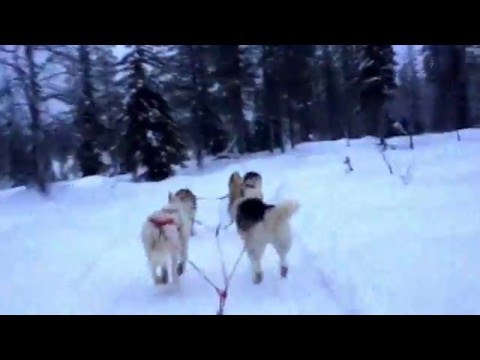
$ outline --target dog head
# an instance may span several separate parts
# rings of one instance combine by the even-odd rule
[[[243,186],[246,190],[246,188],[251,188],[262,189],[262,179],[261,175],[256,172],[247,172],[244,177],[243,182]]]
[[[194,217],[197,210],[197,199],[193,192],[188,189],[180,189],[174,194],[171,192],[169,192],[168,199],[168,205],[170,205],[182,208],[190,217]]]
[[[256,197],[261,199],[263,198],[262,189],[262,179],[261,175],[256,172],[247,172],[244,177],[242,187],[243,185],[243,196],[249,198]]]
[[[181,189],[177,191],[174,195],[170,192],[169,193],[169,203],[173,203],[177,202],[188,203],[196,204],[196,197],[194,193],[189,189],[184,188],[186,189]]]
[[[237,209],[235,220],[238,229],[243,232],[247,232],[253,227],[264,220],[265,214],[267,210],[274,208],[274,205],[270,205],[265,203],[259,198],[247,198],[240,202]]]

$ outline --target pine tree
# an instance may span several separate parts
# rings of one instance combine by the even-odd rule
[[[339,100],[341,96],[339,86],[339,78],[337,70],[335,66],[332,52],[329,46],[327,45],[323,47],[322,67],[325,90],[325,98],[326,106],[325,110],[327,115],[328,126],[330,139],[335,140],[341,139],[345,134],[344,126],[342,124],[341,112],[340,111],[341,106]]]
[[[286,116],[289,124],[289,136],[292,147],[297,140],[304,141],[310,140],[313,129],[313,121],[311,115],[311,111],[313,96],[313,79],[312,64],[316,49],[315,45],[284,45],[280,47],[282,56],[280,68],[281,74],[282,97],[285,101]]]
[[[80,138],[81,138],[79,147],[77,151],[77,157],[83,176],[99,175],[104,169],[105,165],[101,160],[101,152],[100,145],[98,140],[105,136],[106,129],[100,121],[100,112],[95,101],[96,90],[93,83],[93,70],[90,46],[86,45],[79,45],[78,50],[79,68],[80,66],[81,95],[78,100],[75,121],[79,130]]]
[[[165,62],[168,62],[169,76],[165,76],[161,85],[163,90],[168,96],[169,102],[174,104],[175,113],[185,131],[190,134],[191,147],[195,149],[197,166],[202,167],[204,155],[217,155],[223,152],[227,146],[229,136],[221,109],[221,95],[218,91],[219,86],[215,76],[215,63],[218,51],[218,46],[206,45],[179,45],[167,47],[163,50]]]
[[[468,104],[467,87],[468,87],[467,80],[466,57],[466,45],[453,45],[451,49],[453,60],[452,68],[453,74],[453,87],[452,96],[455,107],[455,120],[454,129],[457,130],[468,128],[472,125],[470,121],[470,116]]]
[[[423,132],[423,127],[421,119],[421,96],[420,81],[417,69],[417,59],[414,48],[411,44],[407,48],[407,61],[402,66],[399,71],[400,90],[404,95],[406,99],[408,128],[404,129],[410,134],[417,134]]]
[[[348,139],[361,137],[363,134],[361,123],[356,119],[358,118],[357,114],[359,107],[359,85],[355,80],[359,74],[359,62],[358,45],[338,45],[339,70],[340,74],[340,82],[342,109],[342,117],[346,135]]]
[[[247,144],[247,149],[249,152],[253,151],[266,150],[268,146],[266,137],[263,140],[257,137],[258,123],[263,121],[262,94],[262,89],[263,85],[261,60],[262,54],[262,45],[239,45],[241,69],[242,69],[241,86],[243,105],[243,110],[249,134]]]
[[[208,88],[215,86],[216,80],[212,79],[214,70],[209,70],[213,65],[216,55],[215,50],[212,46],[190,45],[186,45],[185,49],[188,55],[190,70],[190,84],[192,91],[191,119],[192,123],[192,129],[196,132],[197,156],[197,163],[201,166],[198,149],[212,155],[216,155],[225,150],[228,142],[228,135],[222,120],[218,112],[213,109],[211,98],[212,95]]]
[[[126,65],[128,83],[132,92],[129,98],[126,109],[126,120],[128,124],[125,136],[127,143],[126,152],[128,169],[137,176],[142,172],[141,177],[148,181],[160,181],[174,174],[173,165],[182,164],[186,157],[186,150],[185,146],[178,136],[178,128],[171,115],[171,110],[153,82],[149,79],[147,65],[158,66],[155,62],[154,52],[149,48],[139,45],[135,45],[132,51],[125,56],[122,62]]]
[[[268,132],[269,142],[268,148],[272,151],[276,148],[280,148],[281,152],[285,152],[284,129],[284,122],[282,117],[281,104],[282,87],[281,86],[282,81],[281,76],[281,48],[277,45],[264,45],[261,63],[263,72],[263,87],[262,91],[263,99],[263,117]]]
[[[116,79],[118,71],[116,65],[118,58],[113,54],[113,45],[99,45],[91,48],[93,65],[94,81],[96,92],[95,98],[101,124],[105,130],[105,134],[99,140],[99,147],[104,153],[109,154],[111,170],[109,171],[113,174],[119,174],[125,171],[124,165],[121,158],[122,150],[121,134],[126,130],[126,124],[122,122],[122,115],[124,112],[124,106],[123,102],[124,94]]]
[[[380,137],[380,143],[385,147],[386,121],[382,113],[383,106],[392,96],[394,91],[397,87],[395,76],[395,54],[392,45],[363,45],[361,49],[360,58],[360,72],[357,79],[360,87],[360,102],[361,110],[365,117],[366,126],[368,135]]]
[[[431,128],[435,131],[449,131],[457,129],[465,128],[469,126],[469,117],[467,99],[467,87],[465,53],[466,50],[465,45],[426,45],[423,47],[424,57],[424,68],[427,81],[433,86],[433,104],[431,124]]]
[[[270,128],[265,117],[265,113],[263,111],[263,89],[260,87],[256,89],[254,101],[255,110],[256,109],[253,122],[252,145],[252,151],[256,152],[270,150],[272,153],[273,149],[273,144],[270,133]]]
[[[223,113],[226,121],[232,128],[236,136],[236,146],[239,153],[244,155],[249,149],[249,128],[244,115],[244,103],[242,95],[242,81],[244,78],[242,59],[242,52],[239,45],[217,45],[217,54],[215,64],[214,77],[220,87],[222,96],[221,100],[225,109],[229,109]]]

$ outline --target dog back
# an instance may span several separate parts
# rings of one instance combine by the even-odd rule
[[[179,231],[178,223],[180,219],[176,215],[167,213],[163,211],[156,211],[149,216],[144,223],[142,229],[142,236],[141,236],[145,249],[148,254],[159,253],[167,253],[172,251],[174,247],[179,245]],[[176,223],[169,223],[171,219]],[[160,226],[158,225],[165,222],[165,225]]]

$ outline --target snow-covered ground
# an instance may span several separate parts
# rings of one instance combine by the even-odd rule
[[[408,141],[404,137],[391,140],[400,148],[386,153],[395,173],[391,176],[372,139],[355,140],[347,148],[344,141],[303,144],[283,155],[257,154],[241,160],[210,162],[203,172],[193,169],[182,170],[182,174],[161,183],[133,184],[122,178],[95,177],[55,184],[50,200],[22,188],[0,191],[0,314],[215,314],[219,302],[216,293],[192,267],[188,267],[179,287],[156,287],[152,284],[139,236],[142,221],[149,213],[163,205],[169,191],[189,186],[198,196],[212,198],[226,194],[228,176],[234,171],[259,171],[263,176],[266,199],[272,203],[289,198],[299,199],[302,207],[292,220],[295,237],[289,259],[291,267],[288,279],[280,279],[275,251],[268,247],[264,260],[265,279],[261,285],[252,285],[250,267],[247,257],[243,257],[233,278],[225,310],[225,314],[480,314],[480,130],[462,131],[462,141],[458,142],[454,133],[417,137],[415,151],[407,150]],[[221,264],[213,230],[220,220],[225,221],[225,203],[213,200],[200,200],[198,218],[207,226],[197,226],[197,235],[191,239],[190,258],[218,284],[222,284]],[[231,268],[241,250],[241,242],[232,226],[220,238],[227,266]],[[355,172],[347,174],[343,162],[348,154]],[[410,176],[406,185],[400,176],[410,167]]]

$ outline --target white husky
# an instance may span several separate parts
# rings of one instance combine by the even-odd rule
[[[141,233],[141,237],[145,252],[150,268],[152,278],[155,284],[167,284],[169,279],[168,263],[170,259],[170,274],[174,283],[178,283],[180,276],[184,273],[186,263],[188,260],[188,245],[192,221],[185,211],[184,206],[180,203],[170,203],[165,206],[159,211],[152,213],[146,220],[143,225]],[[157,270],[160,266],[161,272],[159,276]]]

